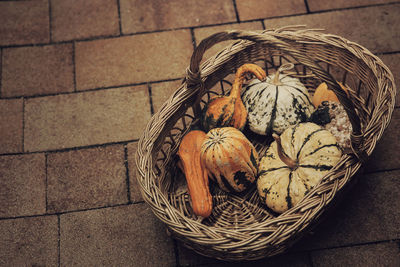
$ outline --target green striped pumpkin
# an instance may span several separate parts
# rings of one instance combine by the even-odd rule
[[[255,79],[246,87],[242,96],[242,100],[248,112],[248,123],[250,130],[261,135],[269,135],[273,133],[280,134],[287,128],[298,123],[306,121],[310,116],[314,109],[307,90],[305,86],[296,78],[286,75],[280,75],[277,73],[278,76],[276,80],[274,75],[268,76],[265,82]]]
[[[258,171],[258,154],[254,147],[241,131],[233,127],[223,127],[221,128],[215,128],[209,131],[201,149],[201,157],[203,166],[207,169],[211,179],[218,184],[221,189],[228,192],[241,192],[245,190],[255,183]]]
[[[323,177],[341,158],[342,152],[335,138],[331,133],[320,126],[313,123],[308,122],[298,124],[287,129],[282,133],[280,137],[274,136],[275,140],[268,149],[265,155],[260,159],[259,166],[259,177],[257,181],[257,187],[260,198],[267,206],[276,212],[281,213],[289,209],[298,203],[314,186],[320,182]]]

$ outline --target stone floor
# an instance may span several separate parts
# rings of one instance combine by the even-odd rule
[[[310,0],[174,0],[170,1],[108,0],[38,0],[34,1],[0,1],[0,261],[2,266],[233,266],[228,263],[197,255],[169,237],[162,223],[158,221],[142,198],[136,183],[134,156],[139,138],[148,120],[180,83],[195,45],[212,33],[227,29],[260,30],[284,25],[305,24],[311,28],[321,28],[361,44],[379,56],[391,69],[399,87],[400,55],[400,0],[340,0],[332,1]],[[246,264],[253,266],[400,266],[400,106],[398,101],[391,123],[373,154],[359,182],[334,213],[309,236],[284,255]]]

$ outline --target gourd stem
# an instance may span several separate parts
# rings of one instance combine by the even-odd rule
[[[256,76],[259,80],[265,80],[266,76],[266,74],[264,70],[260,67],[256,65],[252,64],[245,64],[240,67],[239,68],[236,73],[235,78],[230,95],[232,97],[236,98],[240,98],[241,91],[243,83],[247,74],[252,74]]]
[[[272,83],[276,85],[281,85],[281,83],[279,79],[280,73],[284,71],[289,70],[293,68],[294,68],[294,64],[292,63],[288,63],[281,65],[276,72],[273,80]]]
[[[298,166],[298,165],[297,161],[294,160],[287,156],[283,151],[280,136],[274,133],[272,136],[275,140],[277,144],[277,148],[278,154],[282,162],[284,162],[289,168],[293,170],[297,168]]]

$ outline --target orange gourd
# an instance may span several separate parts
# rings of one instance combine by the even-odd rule
[[[193,130],[186,134],[183,138],[181,142],[177,153],[180,159],[181,168],[182,168],[187,182],[189,194],[191,198],[193,211],[196,215],[204,217],[210,216],[212,209],[212,197],[209,190],[208,172],[202,165],[200,158],[201,147],[206,137],[206,133],[199,130]]]
[[[314,93],[312,100],[313,105],[317,108],[323,101],[331,101],[339,103],[339,101],[336,95],[333,90],[330,90],[325,82],[323,82],[317,87]],[[338,83],[344,91],[348,94],[348,92],[346,88],[342,83],[338,82]]]
[[[205,108],[202,121],[203,127],[207,132],[214,128],[231,126],[243,131],[247,120],[247,111],[241,99],[241,93],[242,85],[248,73],[254,74],[259,80],[263,80],[267,77],[265,71],[260,67],[254,64],[245,64],[239,67],[235,75],[235,79],[230,92],[229,96],[219,96],[212,98]]]

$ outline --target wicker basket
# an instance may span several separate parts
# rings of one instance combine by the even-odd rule
[[[181,85],[149,122],[139,142],[136,157],[138,173],[137,177],[144,200],[151,206],[153,212],[167,227],[172,236],[200,254],[224,260],[251,260],[276,255],[288,249],[319,221],[341,194],[355,179],[355,175],[372,152],[390,121],[394,106],[396,90],[391,72],[379,59],[366,49],[357,44],[340,37],[294,26],[261,32],[233,31],[220,32],[209,37],[202,41],[193,53],[187,75]],[[245,63],[254,63],[260,65],[270,74],[285,62],[292,62],[296,67],[290,74],[299,78],[311,92],[320,82],[325,82],[334,90],[349,116],[353,129],[351,137],[352,150],[342,156],[339,162],[297,205],[280,215],[273,214],[260,201],[256,190],[250,190],[244,194],[228,194],[211,185],[213,200],[213,214],[205,219],[196,216],[192,212],[184,177],[176,166],[176,154],[181,138],[198,123],[203,106],[215,94],[226,94],[230,84],[229,79],[239,66]],[[227,40],[238,40],[201,64],[204,52],[216,43]],[[346,95],[340,88],[336,81],[344,83],[348,88],[350,96]],[[266,144],[252,139],[258,150],[262,150]]]

